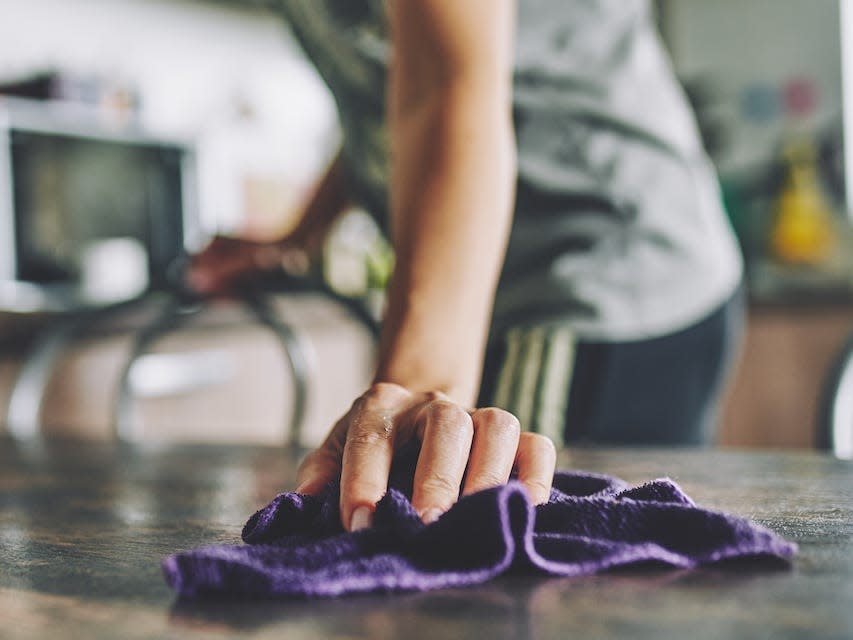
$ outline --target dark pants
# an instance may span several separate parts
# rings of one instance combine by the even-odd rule
[[[564,443],[628,444],[633,445],[688,445],[707,444],[713,440],[718,410],[726,379],[734,365],[743,327],[744,309],[743,296],[740,291],[727,302],[700,322],[680,331],[653,339],[624,342],[598,342],[580,341],[575,344],[563,430]],[[480,406],[492,405],[498,373],[506,356],[506,345],[502,343],[488,349],[480,396]]]

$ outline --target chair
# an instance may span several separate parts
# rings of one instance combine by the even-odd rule
[[[240,302],[210,305],[163,292],[134,303],[63,318],[37,340],[12,383],[5,423],[11,436],[26,439],[52,433],[117,438],[130,443],[153,440],[264,443],[316,446],[332,423],[369,382],[378,327],[368,311],[357,302],[336,295],[318,282],[288,280],[277,287],[248,290]]]
[[[853,459],[853,336],[851,336],[840,351],[824,383],[818,421],[818,447],[830,451],[840,459]]]
[[[51,435],[114,438],[132,442],[154,439],[236,438],[246,441],[315,445],[344,402],[348,403],[369,384],[376,337],[375,321],[356,304],[335,295],[320,282],[276,282],[274,286],[248,291],[239,303],[220,305],[194,300],[182,288],[185,251],[202,240],[196,204],[195,148],[186,142],[155,139],[143,131],[105,126],[98,114],[41,102],[5,99],[0,106],[0,333],[5,317],[49,316],[44,328],[9,355],[0,350],[0,432],[22,439]],[[61,188],[42,189],[42,174],[51,177]]]

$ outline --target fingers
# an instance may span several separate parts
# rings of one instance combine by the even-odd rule
[[[297,473],[297,482],[296,493],[318,496],[327,485],[338,477],[340,473],[340,458],[325,448],[318,448],[310,453],[302,462]]]
[[[307,455],[300,465],[297,474],[297,485],[294,492],[317,496],[333,481],[340,477],[342,455],[346,434],[347,424],[345,415],[334,427],[322,445]]]
[[[333,480],[340,476],[340,510],[343,527],[351,532],[371,525],[375,505],[385,494],[395,447],[416,436],[422,442],[415,472],[412,505],[425,523],[430,524],[457,501],[464,478],[464,495],[506,483],[514,466],[533,503],[539,504],[548,501],[556,462],[555,447],[549,439],[538,434],[520,432],[518,420],[509,412],[492,408],[469,412],[439,393],[415,394],[395,384],[379,383],[361,397],[338,423],[322,446],[305,458],[299,470],[297,492],[317,495]]]
[[[553,442],[548,438],[539,434],[525,432],[520,435],[515,463],[518,473],[518,479],[525,487],[531,500],[535,504],[541,504],[548,501],[556,464],[556,452]]]
[[[511,473],[519,443],[520,427],[517,417],[506,411],[494,408],[485,408],[473,412],[472,417],[474,432],[474,438],[463,493],[464,495],[506,483]]]
[[[341,471],[341,517],[344,528],[351,531],[371,525],[374,506],[386,492],[394,445],[394,418],[408,402],[412,394],[400,386],[388,384],[377,384],[356,402],[347,417],[348,423],[345,443],[343,449]]]
[[[433,522],[459,498],[459,491],[471,448],[474,429],[471,415],[459,406],[446,400],[434,400],[425,405],[416,418],[418,422],[417,429],[422,435],[421,450],[415,473],[412,505],[425,523]]]
[[[187,283],[195,290],[201,293],[208,293],[217,289],[227,274],[234,269],[235,256],[239,257],[246,253],[237,251],[238,241],[234,239],[221,236],[216,236],[201,252],[193,257],[187,273]]]

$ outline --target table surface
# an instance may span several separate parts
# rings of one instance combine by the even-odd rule
[[[479,587],[410,594],[357,596],[335,600],[242,602],[225,600],[177,601],[160,574],[160,560],[170,553],[207,543],[236,543],[245,517],[293,482],[297,454],[277,449],[206,447],[139,448],[60,442],[19,444],[0,439],[0,637],[99,637],[476,638],[647,638],[853,638],[853,464],[812,453],[764,453],[729,451],[628,450],[579,450],[563,455],[559,465],[618,475],[634,484],[669,474],[700,504],[752,518],[801,545],[790,569],[751,564],[693,570],[633,569],[580,578],[504,577]]]

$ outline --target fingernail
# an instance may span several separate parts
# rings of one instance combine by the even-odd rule
[[[355,509],[351,517],[351,522],[350,531],[353,532],[369,527],[371,523],[372,513],[371,509],[366,506],[360,506]]]
[[[442,515],[442,511],[437,508],[432,508],[425,511],[422,515],[422,519],[425,524],[430,524],[434,522]]]

